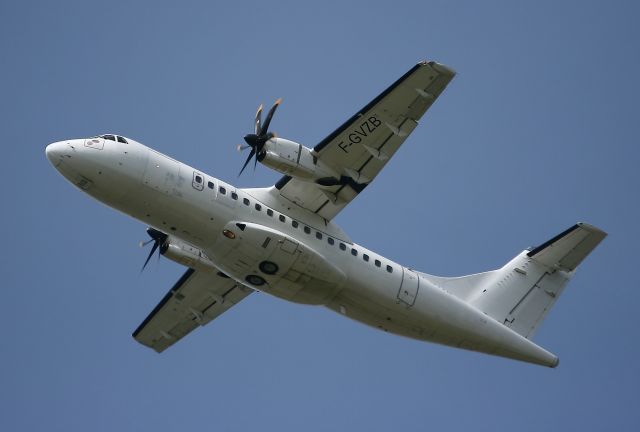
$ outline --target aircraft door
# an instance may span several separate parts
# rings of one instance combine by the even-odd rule
[[[412,270],[403,267],[403,275],[401,285],[397,296],[398,300],[403,302],[409,307],[414,305],[418,293],[419,287],[419,278],[417,274]]]

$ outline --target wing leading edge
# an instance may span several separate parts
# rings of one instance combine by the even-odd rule
[[[214,272],[210,273],[188,269],[134,332],[133,337],[140,343],[153,349],[157,352],[161,352],[181,339],[199,326],[204,326],[250,294],[253,290],[237,283],[232,279]]]
[[[455,75],[453,70],[435,62],[420,62],[313,148],[313,155],[343,175],[341,184],[329,187],[299,180],[286,175],[277,182],[273,192],[290,201],[329,220],[337,214],[363,190],[378,174],[417,125],[419,120],[442,92]]]

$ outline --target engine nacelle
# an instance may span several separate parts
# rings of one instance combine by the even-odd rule
[[[342,176],[337,173],[312,154],[312,150],[298,143],[288,140],[280,138],[273,138],[266,143],[263,149],[258,156],[258,161],[271,168],[284,174],[303,180],[313,182],[327,178],[338,179]]]
[[[170,236],[162,246],[160,251],[163,256],[173,261],[193,269],[209,272],[217,269],[216,268],[211,261],[200,249],[178,239]]]

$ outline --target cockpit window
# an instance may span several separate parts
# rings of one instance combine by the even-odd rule
[[[124,137],[120,136],[113,135],[109,134],[104,134],[106,135],[100,135],[99,137],[104,139],[107,140],[117,141],[118,142],[128,144],[128,142]]]

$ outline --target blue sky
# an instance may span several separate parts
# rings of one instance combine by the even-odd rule
[[[0,350],[0,430],[94,431],[131,430],[425,430],[637,429],[639,290],[637,274],[639,129],[640,72],[638,10],[636,2],[311,2],[59,2],[0,2],[0,106],[4,169],[0,171],[3,186],[3,296],[0,306],[3,340]],[[611,233],[604,243],[587,259],[537,334],[536,342],[560,356],[560,366],[554,370],[387,335],[342,318],[325,309],[289,304],[259,293],[160,356],[136,343],[129,335],[184,271],[165,259],[139,274],[147,252],[136,247],[146,226],[105,207],[74,189],[48,164],[43,151],[48,142],[109,132],[124,134],[240,187],[271,186],[280,176],[263,167],[236,178],[243,161],[234,148],[249,130],[257,105],[285,98],[271,126],[278,134],[311,147],[421,59],[437,60],[458,70],[458,75],[375,182],[336,219],[354,240],[398,262],[437,275],[460,275],[497,268],[523,249],[542,242],[578,221],[590,222]]]

